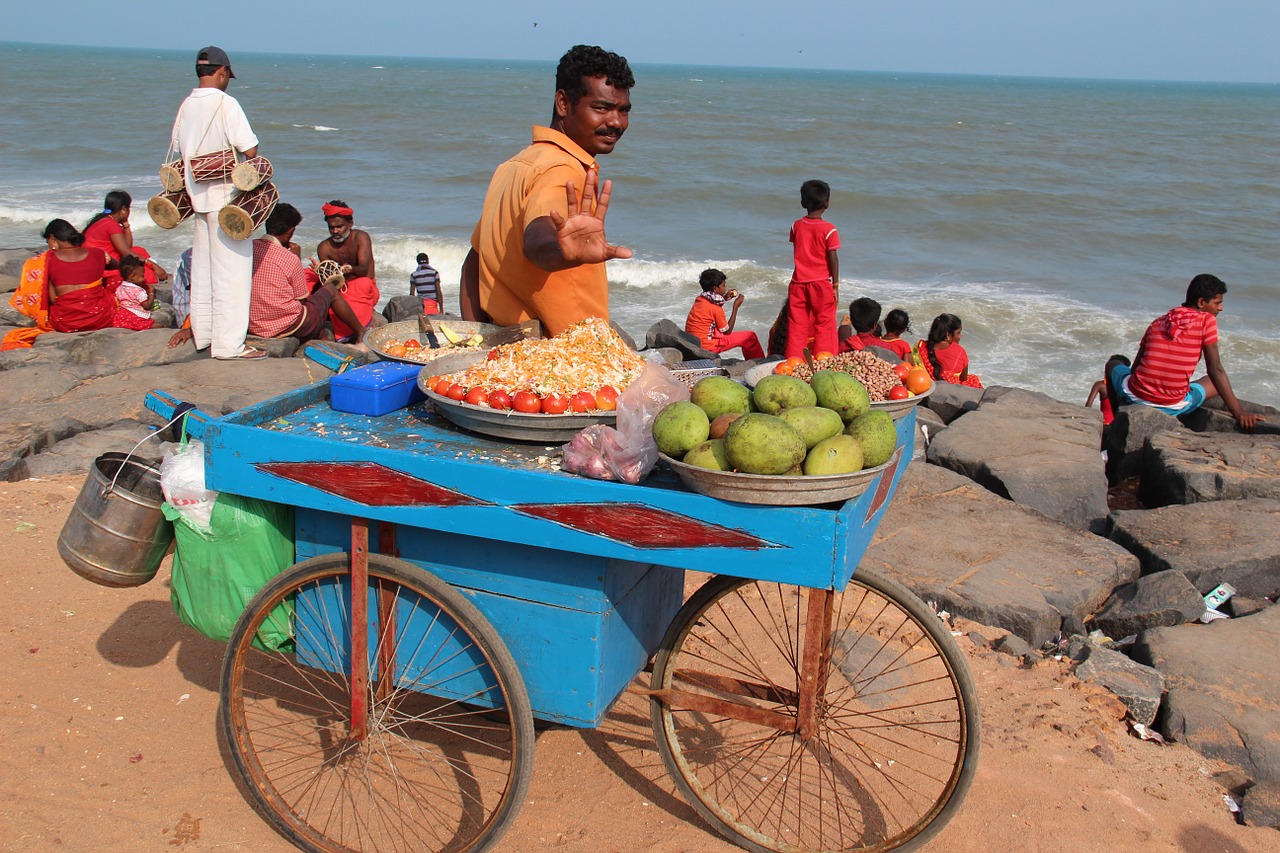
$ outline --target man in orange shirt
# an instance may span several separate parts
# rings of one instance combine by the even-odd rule
[[[559,61],[550,127],[533,127],[532,144],[495,170],[461,275],[461,305],[463,317],[509,325],[532,319],[541,320],[545,335],[552,336],[586,317],[608,318],[608,285],[604,261],[631,257],[631,250],[606,242],[604,224],[611,191],[611,180],[598,187],[597,155],[611,153],[628,126],[634,78],[625,58],[594,46],[579,45],[570,49]]]

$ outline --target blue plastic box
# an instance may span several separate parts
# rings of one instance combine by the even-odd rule
[[[421,365],[402,362],[380,361],[330,377],[330,406],[336,411],[374,416],[380,416],[426,399],[417,384],[417,377],[422,369]]]

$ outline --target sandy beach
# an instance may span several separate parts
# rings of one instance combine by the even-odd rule
[[[294,849],[259,818],[238,788],[215,726],[223,646],[180,624],[169,603],[168,560],[152,583],[126,591],[98,587],[70,572],[56,553],[56,538],[83,480],[69,476],[0,484],[0,548],[14,556],[0,586],[10,614],[0,662],[11,683],[0,706],[0,722],[12,736],[0,764],[0,849],[7,851],[80,850],[284,851]],[[960,636],[981,695],[984,744],[975,784],[959,816],[925,849],[931,853],[988,853],[992,851],[1165,851],[1235,853],[1280,851],[1280,833],[1237,825],[1222,799],[1225,769],[1179,745],[1158,746],[1127,734],[1121,704],[1106,691],[1077,681],[1060,662],[1045,661],[1030,669]],[[556,850],[726,853],[738,849],[713,834],[675,793],[653,745],[646,700],[628,693],[597,731],[540,726],[531,794],[498,851]],[[998,630],[960,623],[954,628],[998,637]]]

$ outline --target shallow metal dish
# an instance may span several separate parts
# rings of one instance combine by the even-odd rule
[[[934,389],[932,384],[928,390],[920,394],[900,400],[888,400],[870,403],[872,409],[886,412],[896,421],[903,417],[921,402],[931,395]]]
[[[395,356],[388,353],[387,348],[392,342],[414,339],[426,344],[425,336],[421,332],[417,318],[388,324],[369,331],[363,341],[382,359],[427,365],[441,357],[447,355],[481,351],[476,349],[444,346],[436,349],[425,348],[412,356]]]
[[[686,464],[660,453],[660,457],[665,460],[690,489],[701,494],[727,501],[760,505],[793,506],[814,505],[844,501],[860,495],[892,464],[900,449],[884,465],[848,474],[809,476],[759,475],[717,471]]]
[[[423,388],[427,397],[442,416],[463,429],[498,438],[552,444],[568,442],[579,431],[594,424],[605,424],[611,426],[616,425],[616,412],[569,413],[556,415],[498,410],[454,400],[440,395],[429,389]],[[421,375],[418,387],[422,387]]]

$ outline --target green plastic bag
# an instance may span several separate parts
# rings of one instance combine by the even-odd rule
[[[161,504],[163,513],[174,523],[176,547],[172,563],[171,601],[181,621],[211,639],[226,643],[248,603],[270,579],[295,563],[293,507],[220,492],[212,510],[209,531],[203,532],[168,503]],[[292,603],[285,603],[264,623],[253,645],[272,650],[287,650],[292,644]]]

